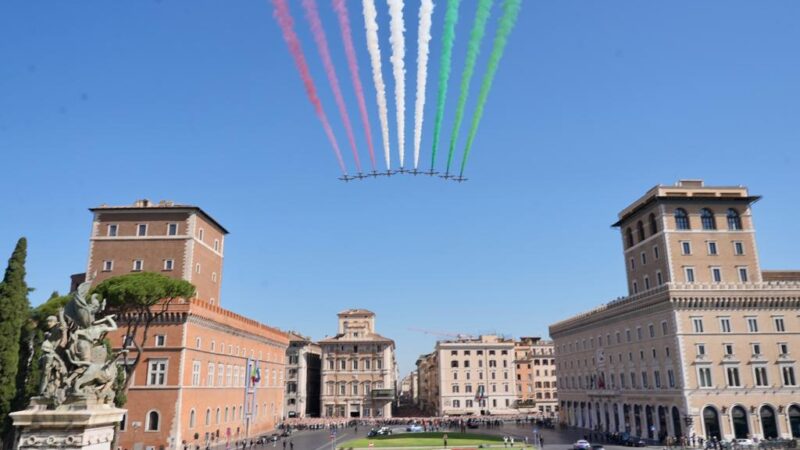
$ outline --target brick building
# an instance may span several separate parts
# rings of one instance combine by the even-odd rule
[[[174,300],[162,316],[150,327],[140,363],[133,373],[126,406],[128,413],[120,427],[119,446],[124,449],[143,450],[180,449],[189,445],[201,446],[253,437],[271,431],[284,416],[285,364],[289,337],[286,333],[220,307],[220,294],[223,264],[224,239],[228,232],[214,218],[196,206],[140,200],[131,206],[103,206],[89,209],[94,215],[91,232],[87,274],[94,284],[113,276],[148,271],[186,280],[197,286],[196,298]],[[108,335],[113,347],[120,348],[129,344],[124,325],[134,317],[118,317],[119,330]],[[142,335],[131,337],[141,342]]]

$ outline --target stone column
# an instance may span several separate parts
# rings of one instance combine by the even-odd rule
[[[48,411],[44,405],[37,405],[33,402],[32,408],[10,414],[20,437],[16,450],[43,450],[48,449],[71,450],[111,450],[111,444],[114,438],[114,426],[120,422],[127,411],[107,405],[91,404],[62,406]]]

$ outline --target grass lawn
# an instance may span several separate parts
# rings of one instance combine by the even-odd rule
[[[425,433],[405,433],[394,435],[355,439],[336,446],[340,449],[366,449],[371,441],[374,445],[374,448],[399,447],[427,447],[442,448],[443,442],[443,432],[429,432]],[[452,433],[448,432],[448,448],[452,448],[468,446],[475,447],[481,444],[487,444],[502,445],[502,436],[476,434],[472,433]],[[518,449],[522,447],[521,443],[517,442],[514,446]]]

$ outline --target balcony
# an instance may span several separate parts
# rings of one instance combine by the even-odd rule
[[[394,400],[395,396],[395,393],[393,389],[373,389],[370,393],[370,398],[373,400]]]

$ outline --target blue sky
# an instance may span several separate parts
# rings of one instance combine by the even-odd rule
[[[0,4],[0,151],[2,155],[0,255],[5,260],[19,235],[29,237],[28,279],[37,305],[53,290],[66,291],[70,274],[85,268],[92,205],[132,203],[138,197],[201,205],[232,232],[227,241],[222,301],[224,306],[268,323],[321,338],[336,331],[336,312],[353,306],[376,311],[379,332],[396,340],[402,372],[410,371],[417,356],[431,350],[437,337],[409,330],[413,327],[456,333],[498,332],[514,335],[547,335],[548,324],[626,293],[619,235],[610,226],[619,210],[656,183],[670,184],[681,178],[703,178],[710,184],[743,184],[765,197],[754,208],[763,268],[798,268],[798,150],[800,139],[800,3],[796,1],[525,1],[495,82],[467,170],[469,182],[460,184],[425,177],[381,179],[345,184],[337,180],[338,168],[266,1],[167,0],[127,2],[10,0]],[[289,2],[320,95],[343,151],[348,152],[344,131],[298,0]],[[318,2],[363,159],[367,154],[335,18],[328,0]],[[442,143],[450,137],[467,36],[477,0],[462,1]],[[435,8],[422,160],[430,157],[444,1]],[[359,1],[347,0],[376,145],[380,134]],[[407,1],[406,154],[411,154],[415,76],[417,1]],[[377,0],[393,153],[396,162],[396,131],[386,3]],[[467,108],[469,119],[489,51],[489,38],[483,44]],[[496,1],[487,37],[491,38],[500,12]],[[462,149],[468,121],[458,140]]]

